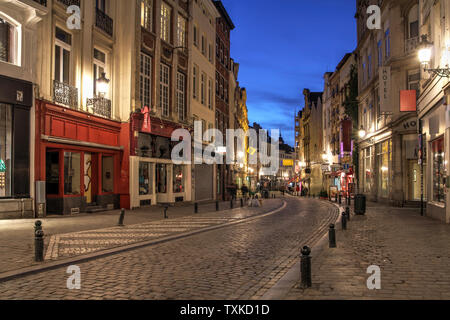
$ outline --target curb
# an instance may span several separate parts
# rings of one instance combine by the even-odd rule
[[[300,277],[300,261],[298,261],[277,283],[262,296],[262,300],[283,300],[284,298],[298,281],[299,281]],[[325,249],[326,249],[328,241],[328,232],[326,232],[313,246],[311,249],[315,256],[322,254]],[[342,207],[334,203],[330,203],[326,200],[318,200],[320,201],[324,201],[338,208],[339,212],[335,225],[340,225],[341,214],[342,212]]]
[[[98,252],[76,257],[69,258],[47,263],[48,264],[23,268],[18,270],[0,273],[0,283],[9,281],[18,278],[51,270],[72,265],[76,263],[82,263],[97,259],[146,247],[154,246],[160,244],[208,232],[236,225],[246,223],[275,214],[285,209],[287,205],[287,203],[284,199],[280,207],[269,212],[258,215],[237,221],[205,228],[193,231],[170,236],[164,237],[159,239],[140,242],[125,246],[102,250]]]

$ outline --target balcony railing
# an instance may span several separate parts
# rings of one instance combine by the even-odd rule
[[[112,105],[111,100],[101,97],[97,97],[99,98],[89,99],[87,100],[87,104],[91,109],[93,114],[102,117],[110,119],[112,118]]]
[[[43,6],[47,7],[47,0],[32,0],[35,2]]]
[[[78,89],[67,84],[54,80],[53,85],[53,99],[55,103],[58,103],[71,108],[74,109],[78,109]]]
[[[56,0],[59,2],[68,7],[74,5],[78,6],[79,8],[80,6],[80,0]]]
[[[419,37],[415,37],[413,38],[412,38],[405,40],[405,52],[407,55],[415,51],[418,46],[419,46],[420,42],[420,38]]]
[[[113,19],[108,16],[107,14],[102,11],[98,9],[96,9],[96,26],[105,32],[112,37],[113,35]]]

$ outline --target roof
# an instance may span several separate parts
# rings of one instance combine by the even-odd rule
[[[229,26],[232,31],[235,27],[235,26],[232,21],[225,8],[223,5],[222,1],[218,0],[213,0],[213,2],[218,10]]]

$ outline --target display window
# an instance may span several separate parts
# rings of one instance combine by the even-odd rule
[[[139,167],[139,195],[144,196],[153,194],[152,193],[152,176],[151,172],[152,172],[151,168],[152,164],[147,162],[140,162]]]
[[[185,182],[184,167],[180,165],[174,165],[173,172],[173,192],[176,193],[183,193],[185,189]]]
[[[433,175],[433,201],[445,203],[445,162],[444,141],[443,137],[432,142],[433,160],[432,177]]]

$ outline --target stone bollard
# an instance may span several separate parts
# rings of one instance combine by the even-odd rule
[[[301,251],[301,288],[306,289],[306,288],[310,288],[312,286],[311,267],[311,255],[310,257],[311,250],[309,247],[305,246]]]
[[[349,222],[351,220],[351,216],[350,209],[349,207],[346,207],[346,217]]]
[[[169,206],[167,205],[165,205],[164,208],[164,219],[168,219],[167,211],[168,211]]]
[[[333,224],[331,224],[329,230],[329,248],[336,248],[336,234],[335,225]]]
[[[217,199],[216,204],[216,211],[219,211],[219,202]]]
[[[40,229],[35,232],[35,261],[38,262],[43,262],[44,260],[44,233],[42,229]]]
[[[342,230],[347,230],[347,219],[345,211],[344,213],[342,213],[341,223],[342,225]]]
[[[119,226],[123,227],[124,225],[125,209],[122,208],[121,211],[118,223],[118,227]]]
[[[198,212],[198,203],[195,203],[194,206],[194,213],[197,214]]]

